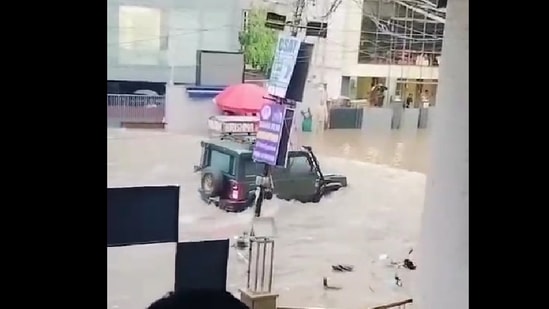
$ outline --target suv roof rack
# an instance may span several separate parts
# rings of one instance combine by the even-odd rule
[[[210,133],[211,134],[224,140],[231,140],[236,142],[250,144],[253,146],[256,138],[259,121],[259,117],[255,116],[234,116],[219,115],[215,116],[208,117],[208,125]]]

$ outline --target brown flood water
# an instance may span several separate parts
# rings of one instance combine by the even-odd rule
[[[393,268],[377,258],[381,254],[387,254],[396,260],[403,259],[416,242],[423,204],[425,176],[427,169],[427,131],[412,136],[395,133],[368,135],[358,130],[332,130],[317,134],[298,134],[298,142],[313,146],[324,171],[345,174],[348,178],[349,186],[323,199],[319,204],[304,204],[274,199],[265,203],[262,215],[275,217],[278,230],[276,237],[274,291],[280,294],[277,305],[350,309],[365,308],[410,298],[413,272]],[[191,171],[200,156],[199,144],[201,136],[181,135],[155,131],[110,129],[107,133],[108,155],[108,186],[126,186],[176,184],[180,185],[179,241],[230,238],[249,230],[253,214],[251,209],[239,214],[226,213],[201,201],[198,196],[199,176]],[[108,250],[108,309],[126,309],[145,308],[153,300],[163,295],[170,286],[166,278],[173,274],[173,256],[173,249],[160,250],[142,246],[139,253],[125,249]],[[235,293],[246,284],[246,253],[230,248],[227,284],[229,290]],[[353,264],[356,270],[349,273],[333,273],[331,264]],[[322,288],[322,279],[326,275],[331,284],[343,287],[337,291],[327,291]],[[394,283],[395,272],[403,279],[403,287],[397,287]],[[148,279],[137,279],[140,275]]]
[[[306,145],[312,145],[314,150],[321,155],[334,157],[347,158],[358,161],[367,162],[399,168],[411,171],[415,171],[423,173],[427,173],[429,131],[421,130],[416,133],[403,133],[398,131],[394,131],[385,133],[374,133],[368,134],[360,130],[344,129],[340,130],[329,130],[319,133],[306,133],[300,132],[298,135],[298,143]]]

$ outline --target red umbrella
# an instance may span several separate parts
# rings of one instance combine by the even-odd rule
[[[266,89],[254,84],[245,84],[232,85],[226,88],[213,99],[221,111],[239,115],[247,115],[257,113],[265,103],[270,101],[264,98],[269,96]]]

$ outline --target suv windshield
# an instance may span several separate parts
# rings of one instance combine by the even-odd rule
[[[311,167],[307,158],[308,157],[302,156],[298,156],[294,157],[289,157],[288,160],[287,166],[290,170],[291,172],[300,173],[307,173],[312,171],[312,167]]]

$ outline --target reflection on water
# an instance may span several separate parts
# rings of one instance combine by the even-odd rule
[[[429,130],[419,130],[413,133],[402,131],[393,131],[368,133],[362,130],[352,129],[339,129],[315,133],[297,132],[297,142],[302,145],[311,145],[318,154],[351,159],[396,167],[412,171],[427,173],[427,146]],[[211,115],[217,113],[211,99],[192,99],[187,103],[185,119],[185,134],[202,135],[207,134],[207,128],[205,118],[196,115]]]
[[[368,136],[359,131],[339,130],[318,134],[300,134],[298,140],[315,148],[324,171],[344,174],[348,177],[349,186],[315,204],[304,204],[274,199],[265,203],[263,215],[275,217],[279,234],[276,240],[274,289],[279,295],[279,306],[304,306],[338,308],[364,308],[405,299],[410,296],[410,271],[392,269],[376,258],[385,253],[396,259],[403,259],[410,248],[414,246],[418,235],[420,216],[423,204],[425,174],[405,170],[425,172],[426,166],[426,136],[420,134],[414,137],[395,134]],[[198,198],[199,175],[191,172],[200,155],[199,144],[201,137],[172,134],[156,131],[108,130],[108,186],[175,184],[181,185],[179,240],[188,240],[230,238],[249,229],[253,214],[251,209],[240,214],[226,213],[204,203]],[[242,255],[231,249],[229,261],[228,288],[235,293],[246,284],[246,264]],[[349,273],[333,273],[331,264],[353,264],[356,270]],[[323,276],[329,277],[329,283],[343,287],[338,291],[327,291],[322,288]],[[403,280],[403,287],[398,287],[393,283],[396,271]],[[369,162],[401,167],[396,169]],[[109,269],[116,267],[109,262]]]
[[[300,132],[298,135],[298,143],[306,145],[312,145],[314,150],[320,154],[325,155],[344,158],[390,166],[418,172],[426,173],[427,169],[428,155],[427,148],[429,131],[421,130],[414,134],[395,131],[384,133],[377,133],[369,134],[360,130],[351,130],[330,130],[320,133],[308,133]]]

